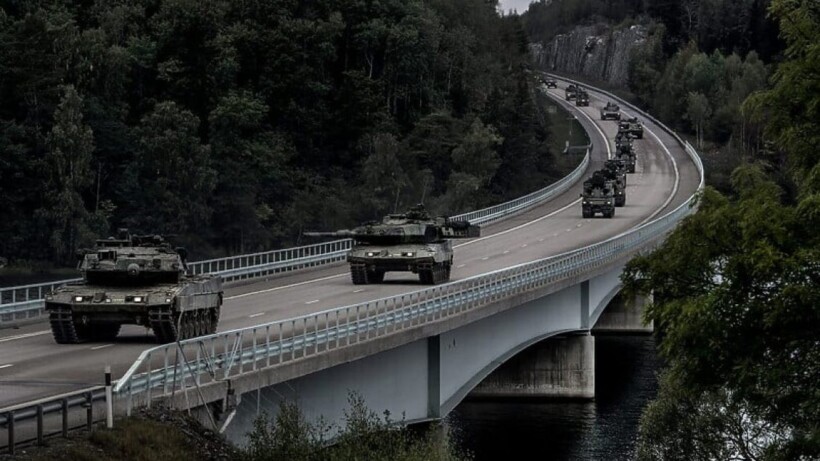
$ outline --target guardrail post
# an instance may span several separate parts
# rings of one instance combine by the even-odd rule
[[[8,435],[8,447],[10,456],[15,454],[15,439],[14,416],[14,411],[9,411],[11,412],[7,412],[6,416]]]
[[[67,439],[68,435],[68,400],[64,398],[61,402],[61,406],[62,428],[62,437]]]
[[[88,392],[86,395],[87,404],[86,415],[86,425],[88,430],[91,431],[93,426],[93,396],[91,392]]]
[[[37,405],[36,409],[37,413],[36,420],[37,428],[37,445],[43,445],[43,405]]]
[[[112,390],[111,367],[106,365],[105,370],[105,388],[106,410],[106,426],[109,430],[113,428],[113,401]]]

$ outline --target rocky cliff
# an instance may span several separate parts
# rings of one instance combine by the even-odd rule
[[[532,44],[531,49],[537,64],[543,69],[583,76],[600,81],[604,81],[617,85],[626,85],[628,76],[628,67],[631,50],[644,44],[647,38],[647,30],[645,26],[637,25],[621,29],[614,29],[609,26],[579,26],[569,33],[556,36],[553,40],[545,44]]]

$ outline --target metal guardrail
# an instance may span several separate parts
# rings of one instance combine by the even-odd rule
[[[151,404],[153,394],[163,395],[207,382],[229,379],[264,368],[283,364],[366,340],[390,335],[396,332],[449,317],[490,304],[502,299],[572,278],[620,259],[661,238],[685,217],[694,212],[698,197],[697,191],[685,202],[672,211],[648,223],[599,243],[541,260],[405,294],[328,310],[303,316],[220,333],[156,347],[144,351],[116,385],[114,392],[126,398],[128,407]],[[700,176],[698,191],[702,190],[704,183],[703,165],[695,149],[662,123],[649,118],[679,141],[693,161]],[[623,101],[627,107],[634,107]]]
[[[105,421],[105,409],[101,402],[105,401],[105,386],[100,386],[68,393],[60,396],[0,409],[0,451],[14,455],[17,447],[35,443],[42,445],[45,438],[56,436],[68,437],[70,431],[83,428],[91,430],[94,424]]]
[[[226,282],[245,280],[343,261],[352,246],[352,239],[342,239],[304,246],[188,263],[188,272],[192,274],[210,273],[221,275]],[[475,224],[488,224],[516,214],[538,205],[562,193],[580,179],[589,164],[590,145],[583,160],[570,174],[558,181],[542,189],[519,198],[498,205],[451,217],[455,220],[469,221]],[[0,288],[0,325],[43,316],[43,296],[57,287],[83,279],[71,279],[47,283],[5,288]]]

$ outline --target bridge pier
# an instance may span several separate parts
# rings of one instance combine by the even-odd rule
[[[619,293],[611,301],[595,324],[592,330],[593,334],[651,334],[654,330],[654,325],[652,321],[647,324],[643,324],[643,317],[646,305],[652,300],[651,295],[649,297],[637,296],[626,297],[623,293]]]
[[[546,339],[523,351],[503,364],[479,384],[469,395],[476,398],[517,397],[560,398],[575,398],[590,399],[595,397],[594,376],[595,361],[594,356],[595,349],[594,337],[587,332],[563,335]]]

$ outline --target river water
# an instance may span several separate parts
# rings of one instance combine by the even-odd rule
[[[599,336],[595,338],[596,346],[595,366],[596,396],[594,401],[499,400],[493,401],[465,400],[446,419],[452,439],[462,448],[470,452],[476,461],[516,460],[595,461],[632,460],[634,456],[639,421],[643,409],[656,394],[658,386],[656,376],[660,363],[655,351],[655,341],[653,336]]]

